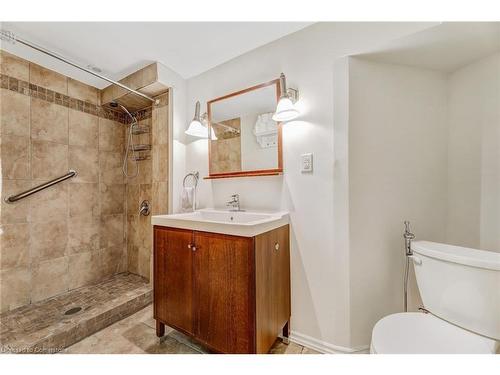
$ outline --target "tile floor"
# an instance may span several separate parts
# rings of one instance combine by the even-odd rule
[[[157,338],[155,332],[155,322],[153,318],[153,309],[151,304],[138,312],[102,330],[63,350],[62,353],[77,354],[143,354],[147,353],[152,354],[200,354],[209,353],[209,351],[188,337],[174,330],[167,328],[167,334],[161,339]],[[279,338],[270,350],[270,354],[319,354],[318,352],[293,343],[286,345]]]

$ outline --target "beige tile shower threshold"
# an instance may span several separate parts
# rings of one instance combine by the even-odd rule
[[[0,315],[0,353],[56,353],[118,321],[135,313],[152,302],[152,291],[149,282],[137,275],[126,273],[122,273],[100,283],[70,291],[43,301],[18,308]]]

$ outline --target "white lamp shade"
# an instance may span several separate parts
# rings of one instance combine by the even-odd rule
[[[291,100],[287,97],[281,97],[277,105],[276,111],[272,117],[273,120],[279,122],[289,121],[294,119],[298,117],[300,113],[295,107]]]
[[[185,132],[187,134],[195,137],[204,138],[208,138],[208,131],[206,127],[202,125],[199,121],[195,120],[192,120],[188,128]]]
[[[201,123],[200,121],[194,120],[192,120],[188,128],[185,132],[187,134],[195,137],[204,138],[208,138],[208,128]],[[212,131],[211,135],[211,139],[213,140],[217,140],[217,139],[214,132]]]

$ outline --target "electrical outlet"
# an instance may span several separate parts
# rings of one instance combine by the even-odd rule
[[[311,153],[301,154],[301,172],[305,173],[312,172],[313,170],[313,154]]]

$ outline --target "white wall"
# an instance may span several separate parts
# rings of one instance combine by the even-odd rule
[[[349,66],[349,177],[351,338],[353,345],[361,345],[370,341],[372,326],[382,317],[392,313],[403,311],[403,267],[404,263],[403,220],[410,220],[413,230],[420,239],[442,242],[445,238],[447,179],[447,80],[446,74],[428,70],[351,58]]]
[[[449,195],[447,217],[447,243],[500,252],[500,52],[492,56],[469,65],[454,72],[449,79],[449,112],[450,120],[449,138]]]
[[[373,325],[383,316],[403,310],[403,284],[404,250],[402,234],[404,220],[410,220],[413,232],[421,239],[496,251],[500,251],[500,56],[498,53],[450,73],[428,70],[420,68],[351,58],[339,64],[338,73],[340,77],[348,76],[342,107],[350,115],[342,120],[345,131],[338,131],[348,142],[346,175],[349,189],[346,217],[349,223],[349,289],[351,340],[353,346],[369,342]],[[409,309],[413,310],[421,304],[413,272],[411,272]]]
[[[199,99],[203,107],[207,100],[276,78],[282,70],[287,76],[289,86],[299,88],[301,100],[297,103],[302,115],[299,119],[284,126],[283,137],[284,176],[199,181],[199,197],[201,207],[223,207],[231,194],[239,192],[243,207],[249,209],[288,209],[291,213],[292,331],[295,338],[329,351],[342,347],[351,348],[349,319],[348,274],[349,245],[344,231],[348,228],[344,222],[336,222],[336,198],[334,192],[346,191],[346,175],[337,174],[334,153],[338,144],[334,137],[333,84],[333,62],[343,56],[375,48],[378,44],[418,31],[431,25],[422,23],[321,23],[310,27],[238,57],[188,81],[188,118],[194,109],[194,103]],[[207,176],[207,141],[189,139],[186,148],[186,166],[174,164],[174,170],[190,171],[199,170],[201,176]],[[314,152],[314,174],[300,174],[300,154]],[[345,205],[339,193],[339,206]]]

